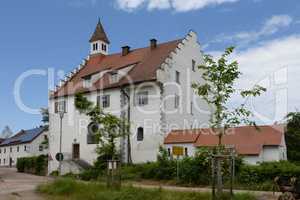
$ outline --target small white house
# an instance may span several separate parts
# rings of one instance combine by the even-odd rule
[[[241,155],[246,163],[254,165],[263,162],[274,161],[287,160],[287,151],[284,134],[284,128],[281,126],[276,125],[272,126],[259,126],[259,129],[249,126],[245,126],[229,129],[222,139],[222,143],[224,146],[233,147],[237,153],[237,154]],[[193,156],[197,150],[197,148],[204,147],[212,147],[218,145],[218,137],[212,130],[208,129],[195,129],[191,130],[175,130],[169,133],[165,139],[164,144],[168,151],[171,157],[173,153],[172,151],[174,147],[179,147],[183,149],[185,156]]]
[[[4,140],[0,145],[0,166],[11,167],[16,165],[17,161],[18,158],[23,157],[29,157],[42,155],[46,155],[48,154],[48,150],[47,145],[43,144],[45,143],[43,142],[48,140],[48,127],[40,127],[29,130],[21,130],[20,132],[13,136],[9,138]]]

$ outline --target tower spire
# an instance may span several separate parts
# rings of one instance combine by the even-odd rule
[[[110,42],[107,36],[101,23],[100,18],[99,18],[94,32],[89,41],[90,43],[90,54],[92,55],[97,54],[108,55],[108,49]]]
[[[110,42],[106,34],[100,19],[99,17],[97,25],[93,34],[89,41],[91,43],[97,41],[102,41],[108,43],[106,44],[110,44]]]

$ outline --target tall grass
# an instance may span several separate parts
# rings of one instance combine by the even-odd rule
[[[207,200],[211,199],[210,194],[208,193],[177,192],[161,190],[159,189],[153,190],[147,189],[143,189],[131,187],[124,187],[120,190],[115,190],[107,189],[104,184],[96,183],[88,183],[78,182],[72,179],[58,179],[52,183],[47,184],[39,186],[37,189],[38,192],[44,194],[50,200]],[[255,198],[249,194],[240,194],[235,196],[235,200],[255,200]],[[228,196],[223,198],[225,200],[229,199]]]

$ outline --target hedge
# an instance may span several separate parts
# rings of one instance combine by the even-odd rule
[[[33,157],[26,157],[18,158],[17,161],[17,165],[16,165],[18,172],[27,173],[38,175],[46,175],[47,173],[48,160],[48,156],[46,155],[39,155],[41,156]]]
[[[278,162],[270,162],[262,163],[259,165],[254,165],[252,166],[248,165],[244,165],[241,170],[237,177],[240,183],[246,183],[244,184],[253,183],[251,184],[261,183],[269,181],[273,181],[275,177],[280,176],[300,177],[300,166],[290,162],[286,161],[282,161]]]

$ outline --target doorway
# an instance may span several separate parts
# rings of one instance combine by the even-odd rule
[[[73,149],[72,158],[73,160],[77,160],[80,159],[80,144],[73,144]]]

